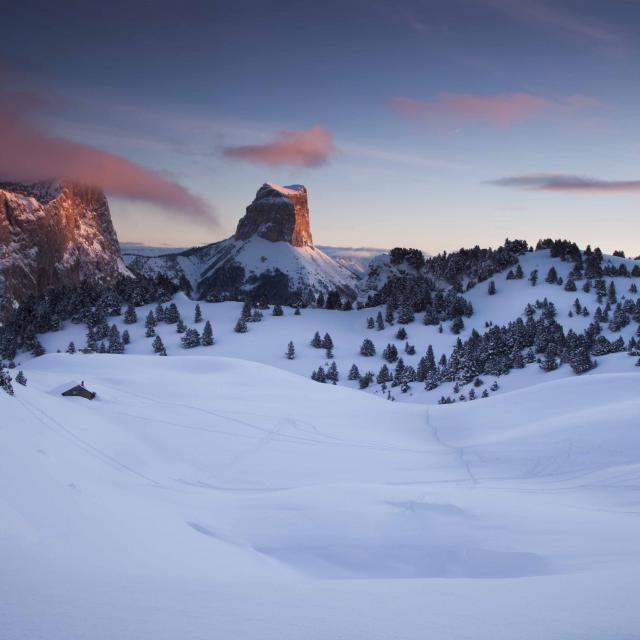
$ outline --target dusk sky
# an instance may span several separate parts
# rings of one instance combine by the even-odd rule
[[[0,47],[0,173],[9,180],[64,175],[100,183],[108,192],[120,240],[180,246],[210,242],[229,236],[262,182],[303,183],[308,188],[315,243],[345,246],[415,246],[433,253],[477,244],[496,246],[506,238],[560,237],[639,255],[638,218],[640,199],[640,2],[634,0],[450,0],[446,2],[359,1],[323,2],[60,2],[3,2]]]

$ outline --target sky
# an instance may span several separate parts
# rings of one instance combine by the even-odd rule
[[[390,0],[303,2],[85,1],[8,0],[3,3],[0,49],[0,178],[28,180],[58,175],[100,184],[107,193],[120,240],[170,246],[202,244],[229,236],[263,181],[308,186],[313,238],[319,244],[342,246],[413,246],[432,253],[476,245],[497,247],[506,238],[564,238],[639,255],[638,215],[640,191],[640,0],[450,0],[443,2]]]

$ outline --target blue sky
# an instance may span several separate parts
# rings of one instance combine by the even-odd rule
[[[17,115],[21,129],[76,143],[80,158],[85,147],[106,152],[117,179],[104,175],[120,239],[177,245],[204,243],[228,236],[263,181],[308,185],[314,237],[321,244],[419,247],[432,252],[476,244],[497,246],[505,237],[563,237],[639,255],[636,220],[640,195],[640,124],[636,115],[640,96],[640,2],[626,1],[455,0],[451,2],[234,2],[160,2],[75,3],[11,2],[4,12],[0,62],[5,71],[0,98],[25,89],[44,97],[41,104]],[[159,179],[162,196],[150,194]]]

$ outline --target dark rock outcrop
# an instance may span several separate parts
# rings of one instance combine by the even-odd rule
[[[296,247],[313,246],[313,242],[310,227],[308,201],[306,188],[301,185],[294,185],[282,187],[266,182],[258,191],[254,200],[246,209],[246,214],[238,223],[235,238],[239,240],[247,240],[254,235],[273,242],[284,241]]]
[[[40,294],[51,287],[74,286],[86,279],[101,282],[112,282],[125,271],[106,196],[97,188],[62,182],[41,182],[34,184],[0,183],[0,313],[18,304],[33,294]]]

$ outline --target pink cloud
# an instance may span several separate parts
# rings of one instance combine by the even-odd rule
[[[223,154],[228,157],[266,165],[287,165],[295,167],[316,167],[326,163],[335,149],[331,136],[328,131],[319,126],[303,131],[284,131],[278,134],[274,141],[262,144],[227,147],[223,149]]]
[[[132,200],[145,201],[183,214],[195,219],[211,220],[212,214],[205,202],[176,182],[156,171],[146,168],[123,157],[53,135],[36,125],[25,115],[50,107],[51,103],[41,95],[30,92],[12,93],[0,91],[0,141],[0,179],[11,181],[34,181],[51,178],[60,178],[99,186],[109,194]]]
[[[453,94],[442,92],[432,101],[419,101],[405,97],[392,98],[392,107],[402,115],[434,124],[451,123],[476,123],[505,128],[517,123],[542,117],[547,114],[559,114],[594,107],[599,103],[594,99],[584,96],[569,96],[555,100],[526,93],[518,93],[489,96],[466,94]]]

